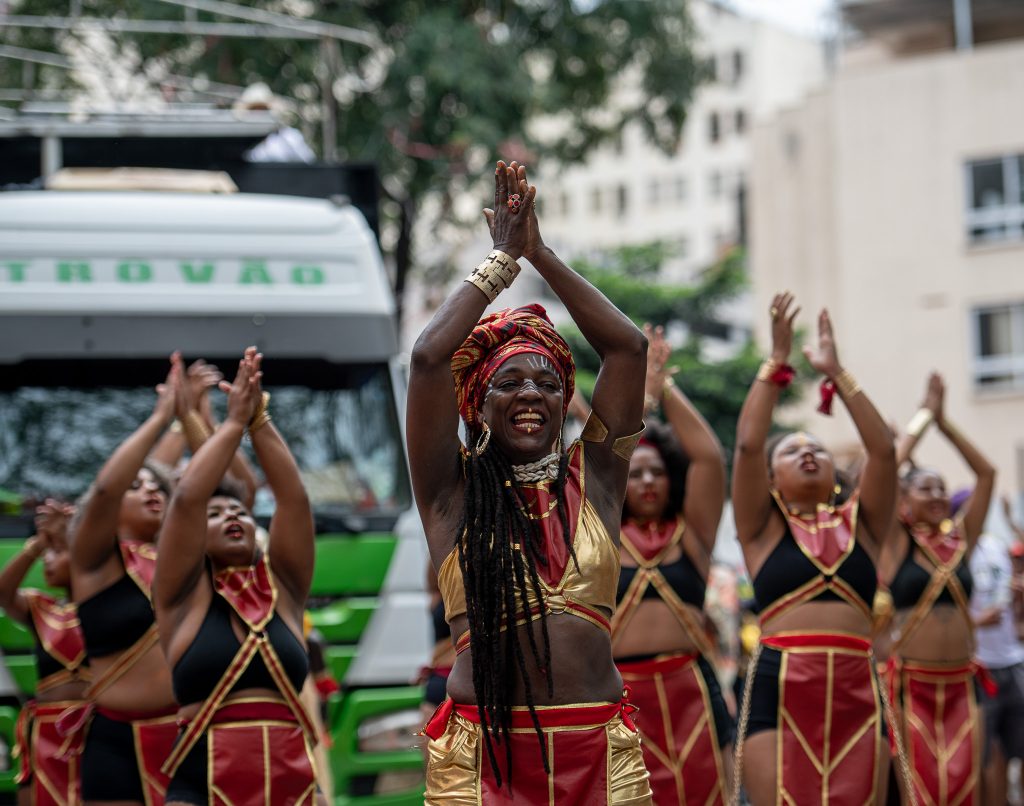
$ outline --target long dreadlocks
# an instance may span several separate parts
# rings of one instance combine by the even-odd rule
[[[538,565],[547,566],[543,538],[537,525],[530,517],[514,481],[512,465],[497,445],[492,442],[485,451],[470,450],[465,457],[466,481],[463,516],[456,535],[459,561],[465,587],[474,687],[487,753],[499,788],[502,782],[493,740],[504,743],[509,789],[512,777],[511,758],[512,690],[517,670],[524,683],[526,703],[538,738],[545,773],[550,771],[545,742],[537,714],[526,657],[516,625],[516,612],[529,613],[529,590],[537,602],[543,602]],[[540,610],[541,642],[539,647],[532,621],[525,630],[533,663],[545,673],[548,698],[553,695],[550,642],[544,609]],[[563,534],[572,562],[576,562],[565,499],[568,457],[564,452],[559,457],[558,474],[552,485]],[[470,430],[470,445],[476,445],[482,432]]]

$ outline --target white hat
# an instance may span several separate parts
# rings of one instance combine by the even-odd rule
[[[275,95],[268,85],[263,82],[257,82],[247,87],[233,105],[232,109],[236,115],[242,115],[248,112],[263,110],[270,112],[273,116],[278,117],[291,111],[289,102]]]

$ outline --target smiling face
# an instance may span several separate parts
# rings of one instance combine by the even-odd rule
[[[631,458],[626,492],[625,507],[630,517],[642,522],[661,519],[664,514],[669,500],[670,483],[665,462],[660,453],[653,445],[640,444],[636,449]]]
[[[156,476],[147,468],[141,468],[130,488],[123,496],[119,513],[118,534],[123,537],[152,541],[159,530],[166,510],[167,496]]]
[[[930,470],[917,470],[911,476],[904,488],[900,510],[904,519],[911,524],[925,524],[937,529],[943,521],[950,517],[950,500],[944,480],[937,472]]]
[[[803,499],[823,503],[829,500],[835,484],[835,468],[831,455],[815,437],[801,432],[785,436],[775,447],[770,457],[770,473],[772,482],[784,499],[792,501]]]
[[[230,566],[246,566],[254,563],[256,556],[256,524],[245,506],[235,498],[227,496],[214,496],[207,504],[207,531],[206,552],[216,568],[222,568]]]
[[[511,357],[500,366],[492,377],[485,395],[481,413],[499,447],[515,463],[534,461],[548,454],[561,431],[563,404],[563,386],[558,372],[547,357],[537,353],[523,353]]]

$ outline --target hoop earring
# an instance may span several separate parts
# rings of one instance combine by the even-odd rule
[[[841,493],[842,487],[837,479],[833,486],[829,502],[829,506],[830,508],[835,506],[837,496]]]
[[[479,437],[475,447],[475,454],[478,456],[482,455],[486,450],[490,441],[492,432],[487,423],[483,421],[481,436]]]

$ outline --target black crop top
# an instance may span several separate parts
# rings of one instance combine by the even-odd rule
[[[890,585],[890,589],[894,608],[900,610],[913,608],[922,597],[932,577],[932,572],[915,561],[915,544],[912,537],[905,557]],[[963,558],[958,565],[955,574],[963,589],[966,599],[970,599],[973,588],[973,579],[968,563]],[[935,599],[933,604],[957,604],[947,584]]]
[[[154,623],[155,617],[150,600],[127,573],[116,582],[87,599],[78,603],[77,608],[88,656],[95,658],[104,657],[129,649],[139,640]]]
[[[48,653],[40,640],[37,637],[34,643],[34,654],[36,662],[37,672],[39,680],[44,680],[54,674],[62,672],[66,668],[63,663]]]
[[[870,611],[877,587],[877,573],[874,563],[862,546],[855,542],[849,553],[840,564],[833,575],[823,574],[822,570],[802,551],[786,520],[785,531],[780,541],[762,566],[752,583],[757,604],[761,612],[780,600],[821,575],[828,583],[833,577],[844,582]],[[831,588],[826,587],[808,601],[847,601]]]
[[[440,600],[432,609],[431,613],[435,643],[451,638],[451,630],[450,626],[445,618],[445,608],[444,601]]]
[[[703,608],[706,591],[706,582],[697,570],[684,549],[679,559],[670,563],[663,563],[657,566],[658,569],[673,590],[683,602],[699,608]],[[637,572],[637,567],[622,565],[620,572],[617,593],[618,601],[622,600]],[[660,595],[654,585],[648,585],[643,592],[642,599],[661,599]]]
[[[176,700],[182,705],[206,701],[230,666],[241,645],[231,625],[232,608],[222,596],[214,594],[211,604],[194,640],[172,669],[172,683]],[[303,646],[276,612],[266,626],[266,634],[278,657],[290,682],[297,691],[301,689],[309,670],[308,654]],[[277,689],[277,685],[267,669],[261,655],[257,652],[231,691],[254,688]]]

